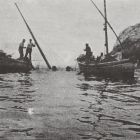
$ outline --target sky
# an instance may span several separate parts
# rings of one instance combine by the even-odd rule
[[[28,23],[34,34],[38,42],[44,53],[51,65],[62,66],[73,65],[77,65],[75,60],[80,54],[84,53],[85,43],[89,43],[94,55],[96,56],[100,54],[100,52],[105,52],[104,44],[105,40],[103,28],[104,21],[103,19],[93,5],[90,0],[0,0],[0,17],[1,21],[0,28],[0,48],[15,58],[19,57],[18,50],[18,45],[24,37],[26,40],[25,47],[29,41],[31,37],[23,21],[14,4],[16,2],[18,5]],[[106,0],[107,4],[107,14],[108,20],[118,35],[126,28],[140,22],[140,0]],[[36,46],[33,50],[32,57],[33,55],[33,64],[36,65],[46,66]],[[109,28],[108,30],[109,46],[109,50],[111,51],[116,41],[116,37]],[[103,0],[93,0],[102,12],[104,11],[103,6]]]

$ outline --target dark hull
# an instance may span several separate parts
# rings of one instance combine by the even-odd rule
[[[29,72],[33,67],[31,62],[22,60],[9,59],[11,60],[0,60],[0,74],[7,73],[21,73],[19,72],[24,73]]]
[[[121,61],[117,61],[109,62],[94,64],[87,64],[78,62],[79,66],[80,73],[84,73],[86,75],[92,75],[105,77],[120,78],[133,78],[134,76],[134,72],[135,68],[133,63],[128,61],[129,60],[123,60]]]

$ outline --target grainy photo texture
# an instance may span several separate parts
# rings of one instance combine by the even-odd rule
[[[0,140],[140,140],[140,69],[140,0],[0,0],[0,93]]]

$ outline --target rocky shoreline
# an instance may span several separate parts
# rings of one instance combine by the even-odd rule
[[[115,43],[114,47],[111,53],[114,54],[120,51],[122,51],[123,54],[125,58],[129,58],[134,57],[136,59],[140,59],[140,23],[133,26],[130,26],[122,31],[119,36],[120,42],[121,40],[122,45],[121,46],[117,40],[116,45]]]

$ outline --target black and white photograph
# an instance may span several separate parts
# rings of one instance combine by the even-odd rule
[[[140,140],[140,0],[0,0],[0,140]]]

